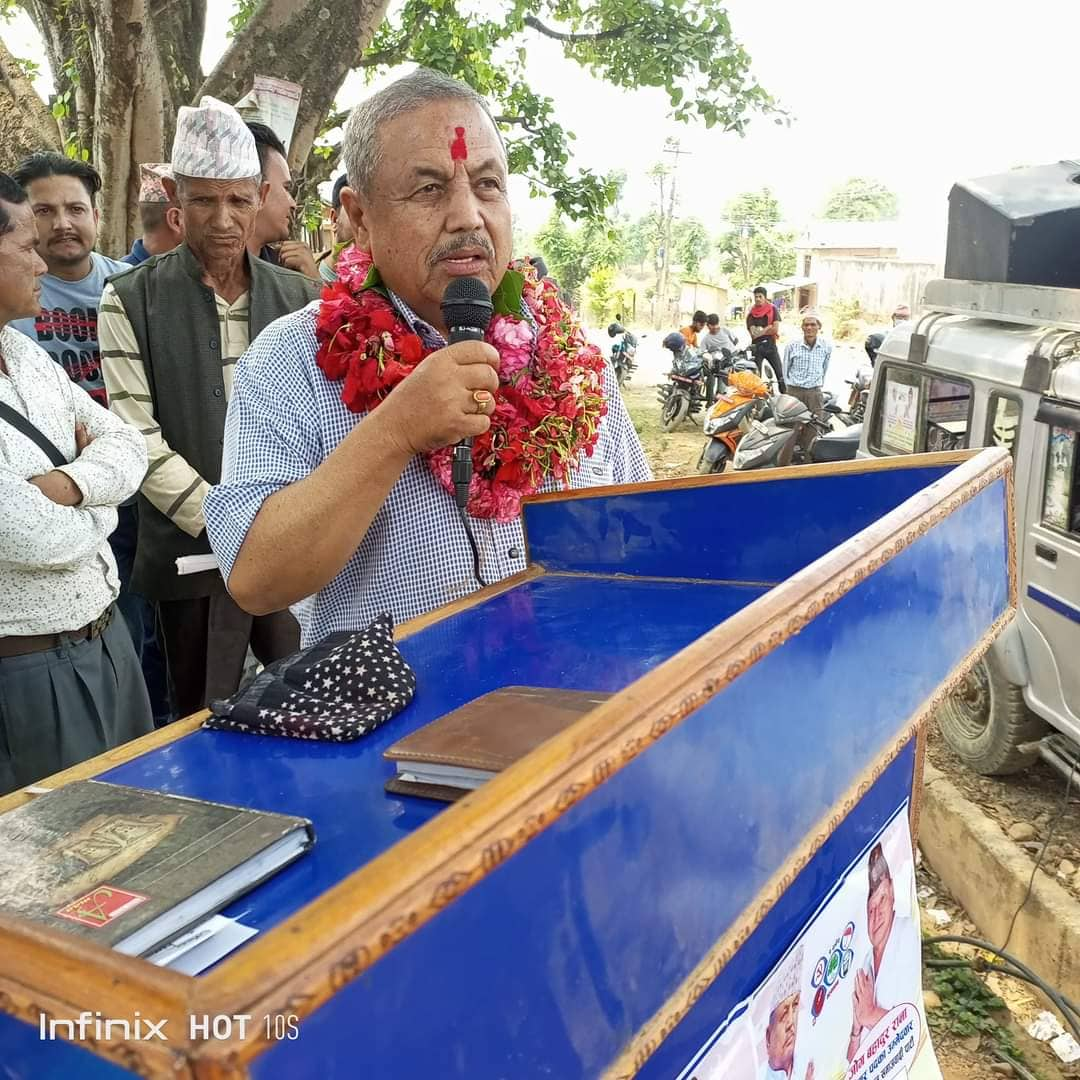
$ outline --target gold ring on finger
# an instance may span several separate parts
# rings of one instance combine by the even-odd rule
[[[487,406],[493,401],[492,396],[489,391],[483,390],[475,390],[472,395],[474,401],[476,405],[476,414],[484,414],[487,410]]]

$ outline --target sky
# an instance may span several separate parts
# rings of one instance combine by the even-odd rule
[[[753,120],[745,137],[670,121],[666,96],[659,90],[622,91],[600,81],[561,56],[557,43],[537,37],[529,42],[529,73],[533,88],[553,98],[560,123],[575,133],[573,163],[602,171],[621,168],[629,175],[622,208],[634,217],[650,209],[654,191],[645,173],[662,155],[665,139],[674,135],[690,153],[679,160],[680,216],[697,215],[712,232],[720,232],[724,204],[739,192],[771,186],[791,224],[799,227],[817,214],[830,190],[855,175],[877,177],[898,194],[906,251],[912,258],[942,254],[948,191],[956,180],[1080,156],[1080,133],[1074,133],[1076,44],[1080,39],[1080,4],[1073,0],[1043,0],[1039,5],[973,0],[816,0],[812,3],[729,1],[727,8],[734,32],[751,56],[757,80],[793,115],[790,126],[777,126],[767,116]],[[547,200],[529,200],[525,184],[517,182],[511,191],[519,224],[528,231],[539,227],[551,211]],[[222,51],[229,5],[212,2],[203,55],[204,66],[212,66]],[[25,15],[2,30],[16,56],[45,56]],[[371,90],[356,74],[343,87],[337,103],[348,108]]]

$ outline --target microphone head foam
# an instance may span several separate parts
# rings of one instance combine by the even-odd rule
[[[493,311],[491,297],[485,284],[478,279],[471,277],[454,278],[446,288],[441,304],[442,311],[447,326],[465,326],[486,329],[492,317]]]

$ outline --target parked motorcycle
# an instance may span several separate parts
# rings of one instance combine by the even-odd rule
[[[770,402],[771,415],[768,419],[751,421],[750,428],[740,440],[734,456],[733,468],[740,471],[787,466],[791,464],[831,462],[855,459],[862,430],[860,424],[845,427],[839,431],[832,431],[828,422],[815,417],[803,403],[791,395],[781,394]],[[805,453],[797,449],[799,433],[806,424],[819,433]]]
[[[664,430],[669,432],[675,430],[686,418],[695,416],[705,403],[705,384],[702,355],[687,344],[681,334],[673,333],[666,336],[662,346],[672,352],[672,367],[667,376],[669,382],[659,385],[657,396],[661,406],[661,419]]]
[[[636,366],[634,358],[636,353],[637,338],[618,323],[609,324],[608,331],[609,336],[614,339],[612,346],[611,361],[620,389],[629,381]]]
[[[734,456],[740,440],[751,428],[752,421],[763,418],[766,412],[770,388],[752,371],[739,370],[729,374],[727,387],[709,410],[704,421],[704,433],[708,436],[697,465],[697,473],[702,474],[721,473]]]
[[[845,381],[851,388],[849,397],[847,413],[853,423],[862,423],[865,417],[872,378],[872,371],[865,368],[859,368],[854,379]]]

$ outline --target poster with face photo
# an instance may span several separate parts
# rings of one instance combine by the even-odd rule
[[[1043,520],[1047,524],[1065,530],[1069,529],[1069,509],[1075,453],[1076,432],[1068,429],[1051,427],[1044,498]]]
[[[889,824],[848,873],[808,927],[802,939],[804,979],[800,997],[805,1003],[792,1075],[802,1078],[811,1066],[818,1080],[877,1080],[886,1076],[922,1080],[938,1080],[941,1076],[927,1032],[922,996],[921,940],[910,835],[906,807]]]
[[[919,411],[919,386],[890,376],[886,378],[883,405],[880,440],[882,449],[896,453],[914,453],[916,449],[917,424]]]
[[[921,941],[911,843],[906,804],[842,877],[806,928],[748,1002],[743,1042],[749,1041],[754,1080],[929,1080],[942,1080],[928,1033],[922,997]],[[686,1077],[711,1078],[709,1069],[720,1053],[717,1042]],[[742,1069],[719,1075],[741,1078],[748,1074]]]

